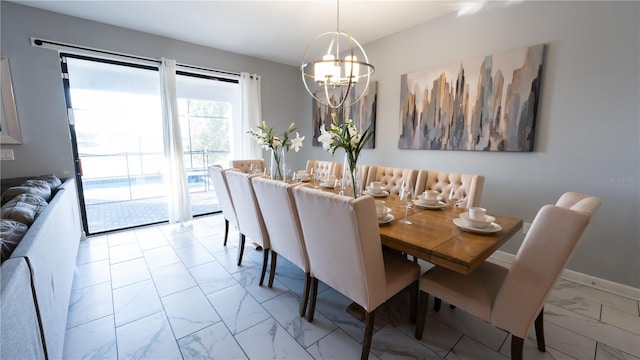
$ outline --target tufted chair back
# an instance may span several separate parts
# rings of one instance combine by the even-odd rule
[[[266,163],[264,159],[249,159],[245,160],[231,160],[230,164],[232,168],[238,169],[241,173],[251,174],[251,165],[255,165],[258,168],[262,170],[263,173],[266,168]]]
[[[366,185],[368,186],[372,182],[376,181],[381,182],[388,192],[393,195],[399,195],[401,187],[404,180],[410,180],[416,190],[417,190],[417,184],[418,170],[412,169],[396,168],[392,167],[370,166],[368,171],[368,175],[366,179]],[[425,190],[420,191],[415,193],[420,193]]]
[[[441,192],[443,197],[448,195],[453,187],[456,198],[462,200],[460,206],[466,208],[475,206],[479,206],[484,182],[484,176],[478,175],[454,173],[450,172],[443,172],[424,170],[420,170],[417,176],[416,193],[419,194],[426,190],[435,190]]]
[[[306,166],[306,173],[309,174],[313,173],[314,175],[319,174],[320,176],[319,180],[324,181],[328,179],[331,174],[339,178],[339,174],[336,173],[336,163],[330,161],[308,160]]]

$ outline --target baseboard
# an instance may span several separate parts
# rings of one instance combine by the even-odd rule
[[[561,275],[563,279],[575,282],[601,290],[629,298],[640,302],[640,289],[617,283],[607,280],[588,275],[574,271],[565,269]],[[515,257],[515,255],[501,251],[496,251],[488,260],[509,268]]]

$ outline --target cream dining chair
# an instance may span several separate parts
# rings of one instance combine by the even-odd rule
[[[329,161],[312,160],[308,160],[306,164],[306,173],[315,175],[319,181],[325,181],[332,175],[337,177],[341,176],[336,172],[336,163]]]
[[[459,207],[467,208],[476,206],[480,206],[480,201],[482,193],[484,181],[484,176],[471,174],[464,174],[440,171],[420,170],[417,175],[416,188],[416,194],[420,194],[426,190],[435,190],[441,192],[442,196],[448,196],[452,188],[454,192],[454,198],[459,200]]]
[[[248,174],[252,174],[252,165],[261,170],[263,174],[266,168],[266,163],[264,159],[247,159],[245,160],[231,160],[230,163],[231,167],[237,169],[241,172]]]
[[[468,276],[437,266],[426,272],[420,279],[420,300],[415,337],[420,340],[423,334],[429,294],[441,299],[494,325],[511,333],[511,358],[515,360],[523,357],[524,340],[533,322],[535,328],[538,349],[544,352],[546,348],[544,339],[543,322],[544,304],[555,283],[568,261],[591,218],[600,205],[600,199],[582,194],[569,192],[562,195],[555,205],[544,205],[536,216],[510,268],[505,268],[490,262],[484,262]]]
[[[268,287],[272,287],[276,271],[278,254],[283,256],[304,271],[305,277],[300,309],[300,316],[304,316],[307,306],[310,282],[310,270],[309,261],[303,237],[297,210],[292,193],[293,188],[301,184],[291,184],[260,177],[253,177],[252,181],[257,200],[269,235],[271,251],[271,265],[268,283]]]
[[[251,175],[236,171],[226,171],[227,180],[231,196],[236,212],[241,239],[239,245],[237,266],[241,265],[246,237],[261,246],[263,250],[263,262],[261,276],[259,284],[262,285],[265,276],[269,253],[270,245],[270,239],[264,223],[263,217],[256,199],[251,178],[261,175]]]
[[[302,186],[293,189],[294,198],[298,211],[304,239],[309,257],[311,273],[311,295],[308,316],[309,322],[313,321],[319,280],[352,300],[365,310],[365,327],[361,358],[366,360],[370,350],[376,309],[390,298],[411,285],[411,314],[415,314],[416,287],[420,269],[418,265],[397,254],[383,253],[381,244],[374,199],[368,195],[355,199]]]
[[[230,195],[225,173],[230,169],[224,170],[218,165],[213,165],[208,168],[208,174],[213,184],[225,221],[225,229],[224,244],[226,247],[229,231],[229,225],[231,224],[238,229],[238,224],[232,200]]]
[[[366,186],[362,186],[365,188],[373,181],[381,182],[388,192],[393,195],[399,195],[403,182],[408,180],[415,189],[417,182],[418,170],[412,169],[376,166],[370,166],[368,170],[368,174],[366,178]]]

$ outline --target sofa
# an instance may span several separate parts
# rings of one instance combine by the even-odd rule
[[[0,265],[0,359],[62,359],[67,315],[74,274],[79,243],[83,235],[75,178],[70,178],[60,182],[53,174],[29,179],[2,180],[2,187],[7,189],[2,191],[2,230],[0,236],[2,248],[2,261]],[[48,197],[45,184],[49,185],[50,192]]]

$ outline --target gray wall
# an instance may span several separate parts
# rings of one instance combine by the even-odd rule
[[[366,45],[371,62],[377,67],[374,79],[378,81],[378,116],[376,149],[363,151],[363,163],[482,174],[487,177],[481,203],[492,211],[521,217],[530,222],[543,204],[552,203],[565,191],[578,191],[602,197],[603,203],[569,265],[569,269],[636,288],[640,288],[640,147],[640,74],[640,2],[515,2],[508,6],[497,3],[477,14],[463,17],[447,16]],[[284,128],[293,120],[299,125],[301,134],[308,136],[300,154],[289,153],[288,163],[301,168],[306,159],[332,159],[321,147],[311,147],[311,99],[303,90],[297,68],[41,11],[2,1],[2,54],[10,57],[24,144],[5,146],[14,149],[17,161],[2,163],[2,178],[51,172],[62,176],[64,171],[72,171],[63,97],[57,56],[53,51],[30,47],[28,39],[32,36],[158,58],[164,56],[186,63],[233,71],[249,71],[262,75],[263,118],[278,128]],[[495,153],[454,151],[398,150],[400,76],[405,73],[495,53],[521,48],[542,43],[548,43],[534,153]],[[515,254],[523,237],[517,235],[501,249]],[[340,152],[335,159],[343,160]]]
[[[1,37],[0,48],[2,55],[9,58],[23,143],[19,145],[2,145],[14,149],[15,161],[1,161],[2,178],[52,173],[62,177],[73,175],[72,153],[66,116],[65,102],[60,73],[59,57],[56,51],[30,46],[30,36],[72,44],[159,59],[163,57],[175,59],[180,63],[236,72],[248,72],[262,75],[262,102],[263,118],[279,129],[285,129],[300,114],[300,77],[296,68],[264,60],[107,25],[1,1]],[[290,162],[296,162],[296,156],[292,154]]]
[[[601,197],[603,203],[588,229],[568,268],[583,273],[640,288],[639,174],[640,156],[640,77],[640,2],[572,2],[515,2],[508,6],[503,2],[494,2],[492,7],[471,16],[447,16],[366,45],[366,50],[376,69],[375,78],[378,82],[378,107],[376,149],[364,151],[363,163],[482,174],[486,177],[481,203],[491,211],[521,217],[530,223],[541,205],[555,202],[565,191],[577,191]],[[412,150],[398,150],[400,91],[401,74],[543,43],[548,45],[546,56],[534,152],[524,153]],[[522,235],[509,241],[501,250],[515,254],[521,242]],[[325,156],[320,148],[305,148],[307,158]]]

